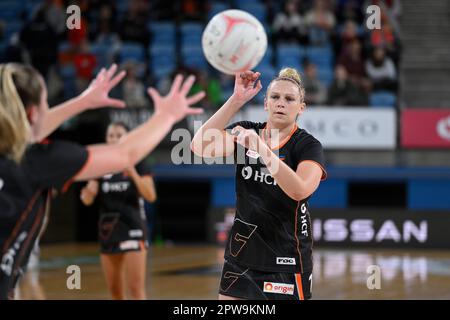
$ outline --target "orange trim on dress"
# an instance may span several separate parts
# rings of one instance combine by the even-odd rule
[[[269,148],[272,150],[278,150],[282,148],[291,138],[293,134],[297,131],[298,127],[298,126],[296,123],[293,128],[289,134],[281,143],[281,144],[273,148]],[[263,128],[264,129],[269,130],[265,128],[268,126],[267,125],[267,123],[266,123]]]
[[[27,205],[23,211],[20,215],[20,216],[13,230],[10,235],[5,242],[1,252],[4,253],[6,250],[10,245],[13,239],[17,234],[22,224],[26,219],[32,210],[34,205],[36,201],[39,197],[41,193],[40,189],[39,191],[36,191],[28,202]]]
[[[303,288],[302,283],[301,274],[297,273],[296,272],[295,277],[297,288],[297,290],[299,295],[299,299],[302,300],[306,300],[304,299]]]

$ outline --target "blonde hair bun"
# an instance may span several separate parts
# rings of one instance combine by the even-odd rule
[[[299,85],[301,82],[301,77],[299,73],[296,69],[287,67],[288,68],[285,68],[281,69],[278,75],[279,78],[286,78],[291,79],[298,83]]]

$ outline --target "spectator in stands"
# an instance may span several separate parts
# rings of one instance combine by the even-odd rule
[[[226,74],[219,72],[215,74],[217,78],[218,79],[222,94],[222,104],[225,103],[226,99],[230,96],[234,89],[234,86],[235,78],[231,75]]]
[[[0,41],[8,40],[6,38],[5,40],[5,35],[4,33],[5,29],[5,25],[6,25],[4,20],[0,19]]]
[[[308,35],[306,23],[305,19],[299,12],[297,1],[293,0],[289,0],[285,2],[284,10],[277,13],[274,19],[273,26],[273,34],[275,42],[295,42],[303,44],[308,44]]]
[[[62,1],[52,0],[45,0],[42,4],[42,9],[45,13],[45,18],[48,23],[53,29],[56,34],[60,37],[65,33],[66,29],[66,22],[67,16],[65,10],[64,4]]]
[[[95,42],[99,44],[103,44],[109,46],[111,46],[115,52],[119,46],[120,48],[120,42],[121,44],[120,38],[117,33],[112,32],[112,31],[109,24],[105,22],[100,22],[100,23],[97,35],[95,39]]]
[[[356,22],[352,20],[346,20],[344,24],[340,36],[340,40],[343,48],[344,47],[345,47],[354,41],[359,39],[358,30],[358,26]]]
[[[341,24],[349,20],[355,21],[359,26],[364,22],[364,13],[363,9],[368,7],[362,5],[362,0],[345,0],[343,1],[338,1],[337,5],[335,9],[337,20],[339,24]]]
[[[317,73],[316,66],[310,62],[306,61],[304,64],[304,76],[302,80],[305,90],[305,101],[307,105],[318,105],[326,103],[327,94],[327,90],[325,86],[317,77]]]
[[[126,70],[127,74],[123,81],[122,90],[123,99],[128,107],[144,107],[149,104],[145,94],[145,89],[144,85],[141,80],[137,76],[137,70],[138,66],[134,62],[129,62],[125,64],[124,69]]]
[[[401,5],[400,0],[366,0],[364,6],[364,8],[366,8],[370,5],[376,5],[380,7],[382,15],[383,15],[387,16],[390,22],[390,23],[397,34],[400,32],[400,28],[398,20],[399,20],[401,13]]]
[[[3,54],[0,53],[0,61],[8,62],[29,63],[29,58],[26,50],[24,50],[23,45],[20,41],[19,37],[17,34],[16,36],[12,36],[6,44],[6,45],[3,50],[4,50]]]
[[[68,30],[68,41],[75,47],[77,47],[81,45],[88,37],[88,23],[86,19],[82,16],[81,17],[80,28],[78,29],[76,28]]]
[[[222,101],[222,97],[221,88],[218,79],[208,74],[206,71],[200,70],[196,73],[197,77],[196,82],[192,87],[190,94],[195,94],[205,90],[206,96],[201,103],[201,107],[205,109],[217,109],[221,105]]]
[[[275,0],[264,0],[263,2],[266,8],[266,22],[272,25],[275,19],[276,13],[277,15],[279,10],[280,11],[278,4],[279,3]]]
[[[90,16],[89,19],[90,21],[95,19],[99,22],[105,22],[109,23],[112,30],[117,31],[117,16],[118,12],[117,7],[117,0],[89,0],[88,6],[89,6],[87,14]]]
[[[182,65],[183,66],[180,66],[170,74],[160,79],[159,80],[155,85],[157,90],[163,94],[167,94],[176,75],[180,73],[183,77],[186,75],[195,74],[196,71]]]
[[[149,4],[151,5],[150,16],[152,20],[154,20],[175,21],[177,17],[179,7],[178,9],[176,6],[171,5],[167,5],[167,0],[154,0]]]
[[[375,29],[371,31],[370,36],[370,40],[372,47],[383,46],[390,49],[388,50],[395,50],[396,40],[396,36],[391,26],[390,22],[386,19],[381,19],[382,24],[380,29]]]
[[[58,36],[53,28],[46,19],[46,14],[45,9],[41,8],[35,12],[35,15],[30,22],[25,25],[20,34],[20,40],[29,54],[31,63],[47,80],[50,68],[54,65],[57,60],[58,48]]]
[[[361,106],[368,105],[368,97],[367,93],[357,86],[352,83],[348,77],[347,71],[343,65],[337,65],[335,69],[335,78],[330,87],[328,93],[328,105],[349,106]]]
[[[207,1],[199,0],[181,0],[181,4],[180,2],[181,8],[182,18],[185,20],[197,20],[201,21],[205,20],[207,11],[206,8]]]
[[[397,65],[399,59],[400,53],[400,48],[399,33],[398,22],[393,18],[389,16],[387,9],[385,9],[385,6],[381,6],[381,28],[377,29],[371,30],[369,39],[371,48],[374,48],[379,46],[383,46],[385,48],[386,52],[394,61]]]
[[[129,3],[129,7],[125,13],[120,25],[120,36],[123,41],[136,42],[141,43],[144,47],[148,47],[150,34],[147,29],[147,25],[149,18],[149,5],[148,1],[144,0],[131,0]]]
[[[344,47],[338,59],[338,64],[344,66],[348,73],[351,80],[357,83],[363,78],[365,77],[366,73],[366,68],[363,59],[362,50],[362,46],[359,40],[356,37],[348,46]]]
[[[84,40],[78,48],[78,50],[73,57],[74,61],[74,67],[75,65],[77,80],[76,78],[77,90],[79,93],[86,89],[89,83],[93,77],[97,64],[96,56],[89,52],[89,44],[87,40]]]
[[[395,65],[391,59],[387,57],[384,48],[378,47],[374,49],[372,54],[370,58],[366,63],[366,70],[369,77],[373,83],[373,90],[384,90],[397,91],[397,77]]]
[[[101,43],[108,44],[116,44],[120,39],[117,34],[116,17],[116,12],[114,6],[108,3],[106,3],[99,6],[97,10],[98,14],[96,18],[96,28],[91,30],[92,38]]]
[[[328,3],[324,0],[315,0],[313,8],[306,14],[306,22],[310,29],[309,38],[310,43],[317,45],[322,45],[328,43],[333,35],[333,30],[335,26],[336,22],[335,16],[332,11],[328,7]]]
[[[113,11],[112,7],[105,5],[100,8],[99,15],[99,19],[94,39],[96,44],[103,46],[107,48],[107,52],[105,52],[106,59],[105,64],[111,64],[115,55],[119,52],[121,45],[120,37],[115,31]]]

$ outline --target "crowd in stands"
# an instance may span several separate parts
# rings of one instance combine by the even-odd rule
[[[123,98],[130,107],[145,107],[150,104],[144,88],[150,85],[166,91],[171,78],[177,72],[196,73],[198,81],[193,91],[206,90],[207,96],[202,107],[213,109],[219,107],[233,90],[233,79],[214,70],[205,60],[201,47],[201,36],[206,23],[218,12],[231,8],[237,8],[250,12],[264,24],[269,38],[269,46],[265,57],[255,69],[261,72],[263,85],[267,85],[281,67],[292,66],[301,71],[306,91],[307,105],[353,106],[380,106],[395,107],[397,102],[399,62],[401,57],[400,32],[398,21],[401,11],[400,0],[232,0],[228,1],[176,0],[170,2],[161,0],[31,0],[21,1],[5,0],[0,3],[0,61],[15,61],[33,64],[49,82],[49,97],[55,100],[69,98],[82,91],[100,68],[115,62],[128,71],[127,76],[114,95]],[[366,8],[370,5],[379,5],[381,14],[381,28],[372,30],[366,28]],[[81,28],[69,30],[66,25],[67,16],[66,8],[73,4],[78,5],[81,10]],[[265,97],[263,91],[255,99],[255,103],[261,103]]]

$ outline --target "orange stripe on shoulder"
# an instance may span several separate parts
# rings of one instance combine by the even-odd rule
[[[270,148],[273,150],[278,150],[282,148],[285,144],[289,142],[289,141],[293,135],[297,130],[298,128],[297,124],[295,124],[292,130],[288,136],[286,137],[284,141],[282,141],[280,145],[274,148]]]

